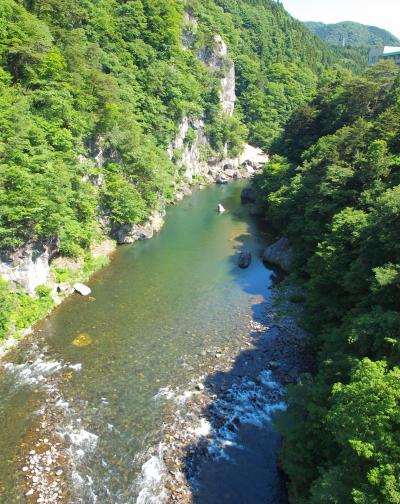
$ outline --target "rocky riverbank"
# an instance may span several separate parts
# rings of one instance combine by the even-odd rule
[[[270,423],[275,413],[285,409],[285,385],[298,381],[301,374],[309,369],[306,334],[297,325],[295,315],[279,314],[282,307],[282,295],[274,286],[269,301],[263,302],[262,315],[258,318],[249,316],[247,336],[243,338],[239,353],[233,353],[228,347],[207,349],[204,353],[204,374],[193,379],[185,391],[164,389],[160,391],[160,396],[175,403],[177,409],[171,422],[164,425],[164,441],[159,455],[162,459],[163,471],[163,483],[168,493],[167,502],[186,504],[194,501],[199,490],[199,482],[204,466],[220,459],[230,460],[229,450],[237,444],[241,427],[246,424],[263,429]],[[285,310],[294,313],[298,310],[298,305],[285,301]],[[289,294],[283,296],[287,301]],[[280,297],[279,308],[276,303]]]

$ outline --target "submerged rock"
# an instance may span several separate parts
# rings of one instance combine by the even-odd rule
[[[263,259],[264,261],[278,266],[285,271],[288,272],[291,270],[293,259],[293,253],[289,243],[288,239],[283,237],[273,244],[266,248],[263,254]]]
[[[240,254],[238,264],[240,268],[245,269],[249,267],[251,263],[252,257],[250,252],[245,251]]]
[[[75,291],[82,295],[83,296],[87,296],[91,294],[91,289],[87,286],[84,284],[80,283],[76,283],[73,287]]]
[[[224,213],[226,210],[223,206],[222,204],[218,204],[218,208],[217,209],[219,213]]]
[[[77,347],[85,347],[91,345],[93,342],[91,336],[85,333],[80,333],[72,342],[72,344]]]
[[[272,369],[278,369],[280,367],[280,363],[276,361],[270,361],[269,363],[269,367]]]

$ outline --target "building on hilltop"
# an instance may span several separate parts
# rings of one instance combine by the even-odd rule
[[[368,64],[370,66],[376,63],[381,60],[391,60],[400,65],[400,46],[386,46],[384,47],[379,47],[371,48],[369,53]]]

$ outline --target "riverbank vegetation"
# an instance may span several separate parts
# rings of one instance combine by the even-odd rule
[[[358,78],[342,70],[330,71],[321,76],[316,97],[294,113],[280,139],[273,145],[276,155],[258,182],[265,198],[270,222],[291,240],[295,253],[294,277],[305,289],[304,317],[303,324],[310,333],[316,368],[313,377],[303,377],[298,385],[290,388],[288,412],[279,420],[284,437],[282,460],[283,468],[288,475],[291,501],[297,504],[329,502],[340,504],[353,503],[400,503],[400,439],[399,435],[400,383],[400,143],[400,77],[398,67],[388,61],[370,68]]]

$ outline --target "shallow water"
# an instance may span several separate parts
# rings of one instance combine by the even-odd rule
[[[0,369],[0,481],[1,503],[25,502],[21,466],[25,456],[40,436],[45,435],[35,423],[46,408],[46,398],[51,397],[58,432],[62,434],[71,460],[66,470],[72,480],[68,494],[73,502],[92,503],[162,502],[163,495],[156,447],[161,439],[161,425],[173,411],[173,406],[160,399],[160,389],[184,387],[200,371],[205,348],[239,348],[241,335],[248,331],[247,323],[256,306],[267,297],[272,275],[259,258],[267,237],[248,215],[248,210],[240,205],[240,194],[244,182],[236,182],[225,186],[216,186],[200,191],[167,212],[166,225],[156,238],[118,249],[110,265],[91,279],[92,296],[86,299],[75,294],[57,308],[49,318],[37,326],[35,334],[20,344]],[[243,271],[237,267],[237,252],[245,248],[253,252],[251,267]],[[220,216],[215,210],[220,201],[228,211]],[[143,489],[143,483],[155,487],[159,494],[151,496],[154,489]],[[279,497],[267,498],[266,503],[280,502]]]

